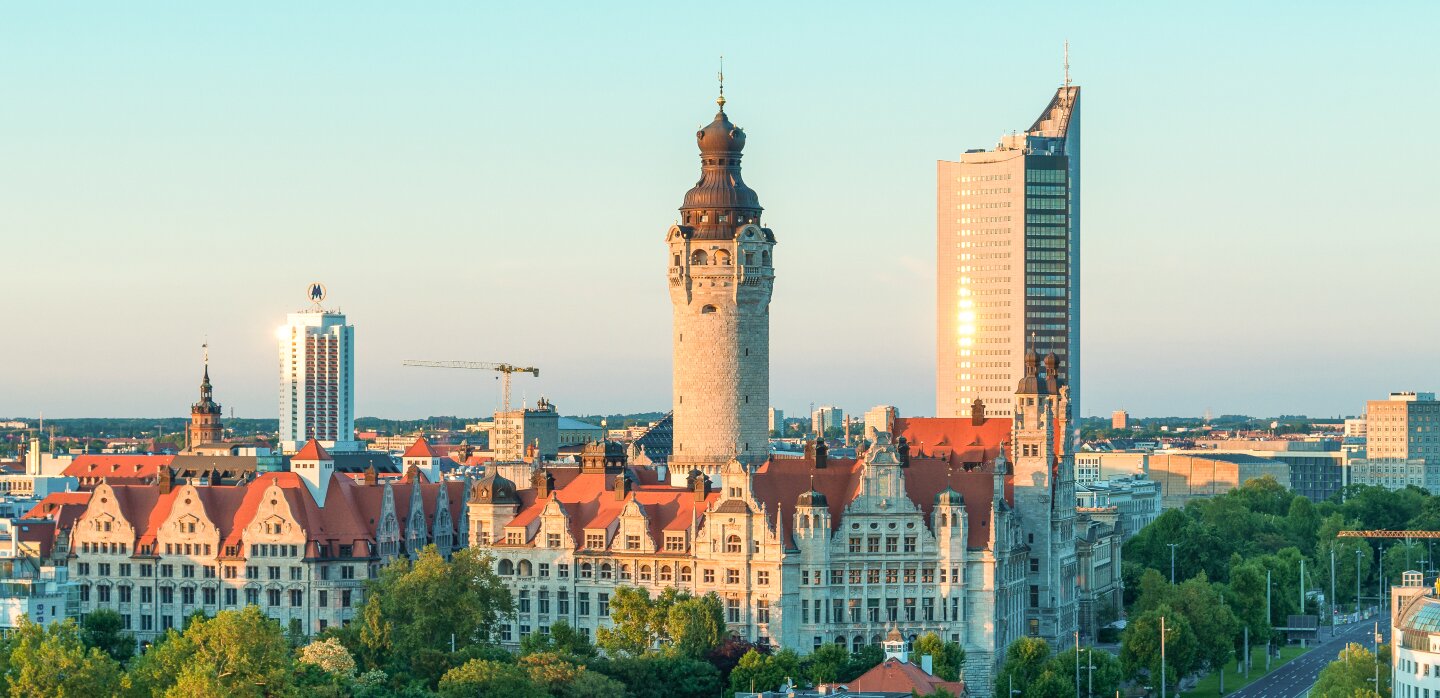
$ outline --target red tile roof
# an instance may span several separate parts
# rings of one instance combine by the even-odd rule
[[[960,418],[896,418],[895,423],[895,438],[905,437],[911,447],[911,454],[931,457],[947,461],[953,465],[988,463],[998,454],[1001,444],[1008,441],[1011,432],[1012,420],[1002,418],[986,418],[981,425],[974,425],[970,417]]]
[[[754,477],[755,498],[769,511],[778,504],[780,510],[779,524],[783,540],[792,533],[796,501],[801,494],[813,488],[826,496],[832,529],[839,529],[842,511],[857,495],[862,480],[863,462],[855,459],[829,459],[826,469],[815,469],[813,460],[801,458],[772,458],[757,470]],[[967,516],[967,546],[975,549],[987,547],[989,541],[994,487],[993,469],[989,463],[969,470],[952,466],[948,461],[931,458],[919,458],[912,455],[909,466],[904,473],[906,493],[928,519],[934,504],[935,496],[949,486],[962,494]],[[1008,502],[1013,503],[1013,478],[1006,476],[1005,495]]]
[[[706,510],[719,499],[719,492],[711,492],[703,502],[696,502],[693,492],[687,488],[656,484],[632,485],[630,493],[623,498],[617,497],[614,490],[615,474],[583,473],[574,468],[557,468],[549,470],[556,483],[550,497],[556,499],[569,517],[572,537],[583,549],[584,529],[605,528],[617,518],[627,503],[633,500],[642,507],[648,520],[651,536],[657,547],[663,546],[663,531],[687,530],[693,521],[703,520]],[[518,527],[527,525],[538,517],[551,498],[538,499],[536,489],[529,488],[516,492],[521,500],[520,512],[507,526]]]
[[[318,441],[312,439],[293,456],[291,460],[312,461],[333,460],[327,451],[322,447]]]
[[[896,659],[887,659],[847,684],[851,692],[874,692],[915,693],[922,695],[934,693],[937,688],[944,688],[953,695],[960,696],[964,695],[964,682],[947,682],[926,673],[917,665],[907,662],[901,662]]]
[[[33,549],[39,557],[48,557],[53,551],[56,533],[60,529],[57,523],[49,521],[21,520],[14,523],[17,542],[25,545],[20,547]]]
[[[154,481],[161,466],[168,466],[174,459],[174,455],[124,455],[92,454],[78,456],[63,470],[62,475],[79,478],[83,485],[93,485],[102,479],[123,480],[137,480]]]
[[[439,458],[442,454],[435,452],[425,438],[421,437],[401,456],[404,458]]]
[[[21,519],[51,519],[55,520],[59,528],[68,530],[76,519],[83,513],[87,506],[92,493],[88,491],[79,492],[52,493],[40,501],[25,514]]]

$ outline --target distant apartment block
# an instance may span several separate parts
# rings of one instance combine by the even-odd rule
[[[1155,453],[1149,457],[1149,478],[1160,484],[1162,493],[1162,509],[1181,508],[1192,499],[1216,496],[1231,491],[1252,480],[1268,476],[1274,478],[1282,487],[1291,488],[1289,466],[1282,462],[1271,459],[1239,454],[1177,454]]]
[[[864,433],[868,434],[872,428],[876,431],[890,433],[894,431],[895,422],[898,416],[898,410],[896,406],[879,405],[866,412],[864,416]]]
[[[1121,430],[1129,429],[1129,414],[1124,410],[1117,410],[1112,413],[1111,424],[1112,429]]]
[[[284,453],[294,453],[307,441],[318,440],[329,449],[342,452],[363,450],[354,435],[354,327],[348,324],[344,314],[320,309],[316,308],[288,314],[286,324],[277,330],[280,376],[279,425],[281,448]]]
[[[1379,486],[1394,489],[1410,486],[1423,487],[1432,491],[1440,491],[1440,405],[1433,392],[1392,392],[1386,400],[1367,401],[1366,414],[1363,424],[1365,445],[1364,454],[1357,453],[1348,463],[1349,481],[1354,484]]]
[[[813,411],[811,417],[811,429],[813,433],[822,434],[828,429],[844,429],[844,413],[842,409],[834,406],[821,406]]]
[[[781,435],[783,438],[785,429],[785,419],[783,410],[771,407],[769,410],[769,429],[771,433]]]

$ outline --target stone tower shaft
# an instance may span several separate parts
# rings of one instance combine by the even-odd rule
[[[669,255],[668,279],[673,309],[673,372],[674,443],[670,471],[683,473],[694,467],[713,477],[731,457],[753,467],[768,457],[769,360],[769,307],[774,279],[772,230],[761,226],[758,196],[740,178],[740,159],[746,135],[732,124],[722,109],[697,135],[702,165],[701,178],[685,196],[680,221],[669,230],[666,239]]]

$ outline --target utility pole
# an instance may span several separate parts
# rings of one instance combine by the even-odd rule
[[[1270,628],[1270,632],[1267,633],[1266,640],[1266,674],[1270,671],[1271,654],[1270,649],[1271,635],[1273,635],[1273,620],[1271,608],[1271,572],[1267,568],[1267,592],[1266,596],[1267,602],[1267,624]]]
[[[1170,549],[1171,557],[1170,582],[1173,586],[1176,582],[1176,578],[1175,567],[1176,567],[1175,558],[1177,544],[1171,543],[1167,544]]]
[[[1357,621],[1359,617],[1360,607],[1360,565],[1363,554],[1361,550],[1357,549],[1356,551],[1356,594],[1355,609]]]
[[[1301,556],[1300,563],[1299,615],[1304,615],[1306,611],[1305,574],[1305,558]],[[1305,647],[1305,640],[1301,638],[1301,648]]]
[[[1331,597],[1330,601],[1331,631],[1332,638],[1336,635],[1335,621],[1336,623],[1335,605],[1337,600],[1336,596],[1335,581],[1336,561],[1335,550],[1332,544],[1331,551],[1331,567],[1330,571],[1331,581]]]
[[[1074,632],[1075,638],[1075,648],[1076,652],[1075,667],[1075,676],[1076,698],[1080,698],[1080,647],[1079,634],[1078,629]]]
[[[1166,635],[1165,616],[1160,617],[1161,637],[1161,674],[1160,678],[1161,690],[1161,698],[1165,698],[1166,694],[1166,667],[1165,669],[1166,655],[1165,647],[1166,641]]]

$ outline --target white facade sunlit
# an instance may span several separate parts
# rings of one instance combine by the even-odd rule
[[[337,451],[357,451],[363,448],[354,438],[354,330],[342,313],[314,309],[288,314],[286,324],[277,331],[280,367],[280,391],[279,420],[281,449],[287,453],[295,453],[307,440],[319,440],[326,448]]]

